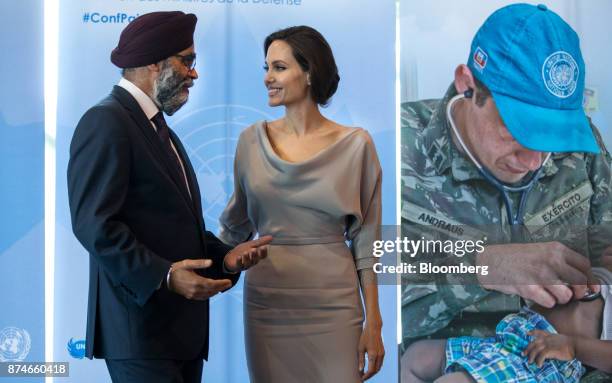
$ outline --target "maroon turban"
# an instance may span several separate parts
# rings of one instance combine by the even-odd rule
[[[193,14],[186,14],[180,11],[170,12],[152,12],[138,17],[128,24],[121,34],[118,45],[111,53],[111,62],[121,68],[131,68],[144,66],[158,62],[188,48],[193,45],[193,38],[197,17]]]

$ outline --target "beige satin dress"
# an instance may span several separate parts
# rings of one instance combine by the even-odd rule
[[[232,245],[245,241],[256,233],[274,236],[267,258],[246,272],[244,287],[244,312],[246,353],[251,382],[258,383],[345,383],[360,382],[358,370],[358,344],[364,316],[359,290],[358,269],[371,268],[375,261],[372,255],[372,241],[380,237],[381,203],[381,169],[372,139],[364,129],[356,128],[307,161],[294,163],[285,161],[276,154],[268,138],[264,122],[259,122],[242,132],[237,147],[234,172],[234,193],[220,219],[222,241]]]

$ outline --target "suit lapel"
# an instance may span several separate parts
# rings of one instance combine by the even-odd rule
[[[197,177],[184,147],[178,137],[172,129],[169,128],[170,136],[184,165],[190,190],[193,203],[196,213],[196,215],[202,227],[205,227],[202,214],[201,197]]]
[[[198,214],[186,188],[181,174],[176,171],[176,165],[171,162],[172,160],[166,152],[161,141],[157,135],[150,122],[134,98],[124,89],[115,85],[110,95],[114,97],[127,109],[141,131],[147,142],[154,153],[154,158],[161,163],[177,188],[177,190],[194,214],[198,222],[202,220]],[[186,170],[190,167],[188,159],[185,155],[181,155]],[[173,140],[176,146],[177,139],[173,135]],[[193,197],[196,197],[194,193]]]

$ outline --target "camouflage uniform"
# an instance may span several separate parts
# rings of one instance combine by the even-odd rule
[[[452,84],[443,99],[406,103],[402,105],[401,164],[402,210],[402,236],[416,239],[486,239],[486,244],[510,242],[510,227],[500,192],[482,177],[472,162],[458,151],[451,137],[451,129],[446,117],[446,104],[457,92]],[[525,242],[560,241],[595,261],[607,244],[596,233],[607,230],[612,222],[611,159],[598,133],[594,130],[603,154],[565,153],[555,154],[547,161],[536,185],[529,194],[524,210],[524,222]],[[457,281],[453,275],[443,275],[424,280],[402,277],[402,316],[404,347],[416,339],[432,335],[437,338],[464,335],[481,336],[490,335],[497,321],[509,312],[516,312],[521,307],[519,298],[485,290],[477,284],[476,274]],[[436,260],[441,264],[474,263],[474,256],[457,257],[447,256]],[[515,207],[521,193],[509,193]]]

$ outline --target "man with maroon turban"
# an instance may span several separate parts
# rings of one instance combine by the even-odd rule
[[[195,174],[183,145],[166,123],[163,114],[172,115],[187,101],[190,89],[197,77],[193,36],[197,19],[195,15],[181,12],[153,12],[136,18],[122,32],[117,46],[111,54],[111,61],[122,70],[123,77],[106,98],[86,112],[77,125],[71,144],[68,171],[68,188],[73,231],[90,255],[89,297],[85,356],[105,359],[113,382],[201,382],[202,362],[208,356],[208,338],[209,298],[235,284],[241,271],[257,263],[266,253],[271,237],[265,237],[230,248],[205,229],[199,188]]]

